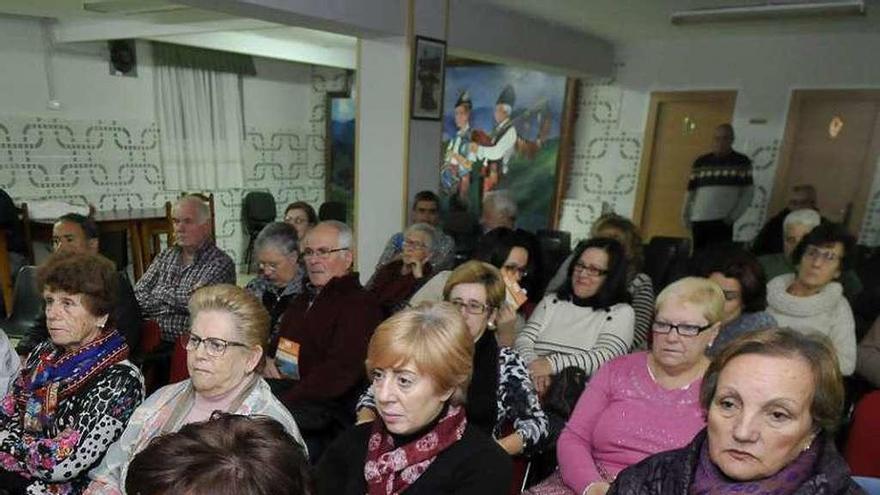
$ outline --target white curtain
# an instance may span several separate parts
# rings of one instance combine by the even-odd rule
[[[193,49],[155,44],[154,51],[157,63],[154,69],[156,108],[160,133],[160,149],[166,189],[175,190],[201,191],[228,188],[239,188],[243,186],[242,144],[243,140],[242,91],[241,74],[227,71],[215,70],[203,63],[189,64],[179,62],[188,55],[192,56]]]

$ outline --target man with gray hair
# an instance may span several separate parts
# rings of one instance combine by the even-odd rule
[[[752,242],[751,251],[757,256],[783,252],[784,222],[789,213],[801,209],[818,210],[817,201],[817,195],[815,187],[809,184],[798,184],[793,187],[785,208],[768,220],[761,229]]]
[[[316,435],[323,438],[331,430],[344,428],[345,421],[353,420],[353,403],[365,378],[363,363],[366,357],[367,344],[374,329],[382,320],[382,313],[374,297],[361,286],[357,272],[353,272],[352,231],[346,224],[336,221],[323,221],[307,232],[303,240],[301,255],[304,260],[309,281],[305,291],[291,301],[281,319],[278,338],[271,342],[267,354],[270,358],[264,371],[279,399],[290,409],[301,429],[311,452],[321,447],[314,443]],[[310,431],[316,408],[321,408],[323,417],[331,424],[322,425],[319,431]]]
[[[144,318],[153,320],[160,326],[162,342],[171,343],[188,331],[189,319],[188,302],[193,292],[200,287],[217,284],[235,284],[236,272],[233,260],[216,246],[211,234],[212,219],[210,209],[203,199],[193,194],[181,198],[172,208],[172,223],[175,245],[161,252],[151,264],[144,275],[135,285],[135,294]]]
[[[783,223],[783,252],[774,254],[759,256],[758,260],[763,268],[768,281],[783,274],[796,272],[796,267],[792,262],[793,253],[802,239],[816,227],[820,225],[823,220],[819,213],[813,209],[806,208],[794,210],[786,216]],[[843,272],[840,278],[840,282],[844,289],[845,296],[849,298],[859,293],[863,288],[862,284],[855,272],[851,269]]]
[[[518,212],[516,203],[511,194],[505,190],[495,190],[485,194],[483,200],[483,204],[480,221],[484,233],[499,227],[503,227],[514,229]]]

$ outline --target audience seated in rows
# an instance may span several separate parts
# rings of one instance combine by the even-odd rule
[[[284,218],[284,222],[294,227],[297,233],[298,241],[301,243],[306,232],[318,223],[318,217],[313,207],[307,203],[302,201],[297,201],[288,205],[285,211]]]
[[[769,281],[782,274],[795,273],[797,269],[793,256],[796,248],[804,237],[816,227],[822,224],[822,219],[818,212],[811,209],[801,209],[792,212],[786,216],[783,228],[784,233],[783,252],[760,256],[759,260]],[[863,289],[861,281],[853,270],[848,269],[843,271],[838,281],[842,284],[845,296],[850,299],[859,294]]]
[[[416,223],[407,228],[404,232],[403,247],[399,257],[379,268],[371,279],[367,289],[375,295],[383,311],[383,316],[388,317],[406,306],[410,297],[430,279],[434,272],[430,259],[432,255],[437,232],[435,228],[425,223]]]
[[[100,465],[90,473],[91,482],[85,494],[122,494],[127,482],[127,473],[133,457],[146,448],[155,437],[180,430],[184,425],[208,420],[214,411],[251,415],[265,415],[276,419],[299,444],[304,446],[298,427],[290,413],[272,394],[269,386],[258,373],[265,362],[264,344],[268,337],[269,315],[257,299],[236,286],[222,284],[198,289],[188,303],[192,321],[186,344],[189,379],[163,387],[154,393],[134,412],[123,434],[109,449]]]
[[[858,345],[857,350],[857,365],[856,370],[859,375],[869,381],[873,387],[880,388],[880,317],[878,317],[868,332]]]
[[[792,187],[785,207],[775,215],[767,220],[759,232],[751,242],[751,252],[758,256],[782,253],[784,249],[785,225],[787,216],[794,211],[804,209],[818,212],[817,194],[814,186],[807,184],[800,184]]]
[[[108,446],[120,437],[133,412],[143,401],[143,379],[139,370],[127,360],[129,349],[124,337],[116,330],[111,314],[115,304],[118,277],[113,263],[100,255],[60,251],[52,255],[38,270],[38,288],[44,298],[49,337],[32,350],[10,392],[0,403],[0,487],[10,493],[80,493],[88,481],[88,470],[100,462]]]
[[[175,245],[162,251],[150,265],[146,272],[135,286],[135,294],[144,317],[155,321],[160,326],[162,342],[172,343],[187,332],[189,324],[188,302],[194,291],[201,287],[217,284],[236,284],[236,268],[231,258],[216,246],[211,234],[213,223],[208,205],[199,196],[184,196],[172,208],[172,223]]]
[[[512,346],[518,332],[525,324],[525,319],[534,307],[534,303],[529,301],[529,296],[521,285],[531,274],[536,253],[533,250],[525,232],[504,227],[498,227],[484,234],[480,239],[473,255],[473,260],[485,262],[500,270],[507,289],[505,300],[500,309],[495,321],[497,329],[496,337],[503,346]],[[443,300],[443,292],[452,271],[442,271],[435,276],[413,295],[409,303],[414,306],[424,302],[438,302]]]
[[[430,191],[421,191],[414,196],[412,210],[412,224],[426,223],[436,229],[435,237],[430,261],[435,270],[439,271],[454,268],[455,246],[453,239],[440,229],[440,198],[434,193]],[[376,272],[392,261],[400,259],[404,248],[404,231],[395,234],[388,240],[376,266]]]
[[[609,360],[627,353],[633,344],[634,314],[626,287],[627,262],[622,245],[616,240],[605,238],[594,238],[579,245],[574,254],[574,260],[569,269],[566,283],[555,293],[550,293],[543,298],[516,339],[515,347],[527,363],[538,393],[543,395],[553,377],[566,367],[578,367],[590,375]]]
[[[281,319],[278,339],[270,344],[270,359],[263,374],[271,380],[274,392],[291,411],[302,429],[315,459],[320,456],[321,445],[354,421],[354,404],[365,381],[363,362],[371,333],[382,319],[381,309],[373,296],[360,285],[357,273],[352,272],[352,231],[346,224],[336,221],[324,221],[308,231],[304,239],[302,253],[309,280],[306,291],[293,299]]]
[[[195,495],[264,495],[269,494],[308,495],[312,493],[311,478],[305,453],[281,423],[270,417],[228,414],[216,412],[209,421],[187,424],[178,431],[157,438],[131,460],[124,489],[128,494],[172,495],[180,494]]]
[[[635,494],[654,495],[680,493],[793,493],[806,495],[863,493],[851,478],[846,464],[835,448],[832,435],[839,424],[844,398],[844,388],[834,349],[826,337],[815,335],[806,336],[796,331],[775,329],[747,334],[732,342],[715,358],[706,373],[700,395],[702,405],[707,411],[707,427],[684,448],[654,455],[620,473],[608,493],[614,495]]]
[[[718,285],[706,279],[690,276],[666,287],[657,298],[657,317],[653,325],[653,345],[650,351],[642,351],[613,359],[600,368],[590,380],[557,443],[560,470],[544,482],[528,491],[532,495],[559,494],[605,494],[619,471],[653,454],[685,446],[705,426],[704,413],[699,402],[699,391],[703,374],[710,364],[705,352],[718,334],[722,322],[724,298]]]
[[[547,420],[528,374],[528,369],[518,354],[512,349],[498,345],[491,329],[504,302],[506,289],[501,273],[494,266],[478,261],[469,261],[459,266],[450,276],[444,289],[444,300],[453,304],[458,308],[475,342],[475,350],[472,376],[467,392],[467,400],[464,405],[468,421],[487,434],[497,439],[498,443],[510,454],[531,453],[547,435]],[[375,418],[375,391],[371,388],[360,398],[358,419],[362,422]]]
[[[85,253],[94,255],[98,254],[99,249],[98,228],[93,219],[76,213],[72,213],[61,216],[54,224],[52,231],[52,245],[55,252]],[[141,333],[142,319],[140,309],[127,275],[123,272],[117,272],[115,303],[110,313],[116,330],[125,337],[130,351],[134,353],[138,352]],[[41,312],[34,324],[25,334],[16,347],[17,353],[24,358],[39,344],[50,337],[45,312]]]
[[[254,241],[254,249],[260,273],[246,285],[246,290],[260,300],[270,315],[270,330],[268,342],[276,338],[280,319],[292,299],[303,292],[304,272],[300,265],[298,232],[287,223],[273,222],[265,226]]]
[[[316,483],[318,495],[361,495],[365,493],[406,493],[410,495],[447,493],[482,495],[504,495],[508,493],[512,470],[511,460],[497,443],[466,418],[464,403],[475,360],[474,340],[458,309],[446,302],[432,306],[403,310],[379,325],[369,343],[366,364],[378,412],[378,419],[355,427],[339,437],[327,451],[317,467]]]
[[[589,237],[601,237],[615,239],[623,245],[628,264],[627,277],[627,289],[632,298],[631,304],[635,314],[635,322],[633,344],[634,349],[643,349],[647,347],[651,324],[654,316],[654,300],[655,294],[651,278],[641,271],[644,261],[642,240],[637,227],[628,219],[614,213],[610,213],[601,216],[593,223]],[[565,282],[574,256],[573,252],[560,266],[548,285],[547,291],[557,291]]]
[[[849,261],[853,254],[854,240],[842,227],[834,224],[827,224],[816,227],[803,238],[793,253],[793,260],[797,268],[797,274],[779,275],[767,284],[768,313],[773,316],[781,327],[789,327],[804,333],[816,332],[830,337],[841,371],[845,376],[854,373],[856,362],[856,342],[854,318],[849,304],[843,295],[843,289],[837,281],[842,273],[849,268]]]
[[[696,260],[696,274],[714,281],[721,287],[724,295],[724,315],[720,331],[712,346],[708,350],[709,355],[715,355],[727,343],[744,333],[777,327],[776,321],[767,311],[767,283],[761,266],[754,256],[738,247],[730,246],[720,246],[703,252]]]

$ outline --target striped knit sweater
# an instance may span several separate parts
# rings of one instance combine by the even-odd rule
[[[537,306],[525,328],[521,331],[515,342],[515,347],[527,364],[540,357],[545,357],[550,361],[554,375],[566,367],[577,366],[590,375],[603,364],[613,358],[627,353],[633,343],[634,323],[634,313],[630,304],[617,304],[606,310],[595,310],[589,307],[579,307],[571,302],[557,299],[556,294],[548,294]]]

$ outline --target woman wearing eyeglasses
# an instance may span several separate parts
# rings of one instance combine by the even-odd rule
[[[298,238],[301,242],[304,236],[307,231],[318,223],[318,217],[313,207],[307,203],[302,201],[298,201],[288,205],[285,211],[284,222],[292,226],[297,230]]]
[[[285,222],[272,222],[265,226],[254,241],[254,252],[258,261],[259,274],[246,285],[245,289],[259,299],[270,314],[270,341],[277,337],[278,323],[289,302],[304,290],[304,271],[300,264],[298,232]]]
[[[475,342],[473,376],[468,390],[465,405],[468,421],[495,438],[508,454],[515,455],[531,449],[547,435],[547,420],[531,382],[525,364],[514,350],[499,346],[492,331],[486,331],[493,327],[499,308],[504,303],[506,287],[501,274],[495,267],[483,262],[470,261],[463,264],[453,271],[444,288],[444,299],[458,307]],[[358,404],[358,417],[360,423],[375,419],[375,404],[372,389],[363,395]]]
[[[717,355],[726,344],[743,334],[753,331],[777,327],[776,320],[766,311],[767,303],[766,281],[762,267],[753,255],[737,247],[709,248],[699,255],[697,262],[697,274],[713,281],[721,287],[725,299],[722,325],[718,336],[709,350],[709,356]]]
[[[797,270],[795,274],[786,274],[775,277],[767,284],[768,300],[768,311],[777,321],[780,327],[789,327],[803,333],[817,332],[830,338],[837,355],[842,375],[851,375],[855,370],[857,350],[854,317],[849,304],[844,296],[842,287],[838,280],[843,272],[849,268],[849,259],[854,248],[854,240],[841,225],[824,224],[816,227],[805,236],[797,246],[793,254],[793,260]]]
[[[177,431],[184,425],[209,419],[215,410],[242,415],[265,415],[279,421],[300,445],[304,446],[298,427],[289,412],[273,395],[268,385],[258,373],[264,362],[264,343],[267,339],[269,315],[257,299],[240,288],[230,285],[215,285],[198,289],[188,303],[192,321],[187,345],[187,363],[190,379],[161,388],[152,395],[136,410],[119,440],[111,446],[101,465],[90,473],[91,483],[85,493],[94,494],[122,494],[128,466],[132,458],[156,436]]]
[[[619,471],[655,453],[683,447],[705,426],[704,417],[699,398],[703,374],[710,364],[705,352],[717,334],[723,317],[724,298],[720,287],[708,279],[689,277],[678,281],[665,288],[657,298],[657,316],[652,326],[653,345],[650,351],[634,353],[611,360],[591,377],[557,443],[558,472],[529,491],[530,495],[605,494]]]
[[[626,286],[627,274],[627,262],[622,245],[618,241],[607,238],[595,238],[580,244],[575,251],[566,282],[559,290],[544,297],[517,338],[515,347],[526,362],[537,390],[542,395],[549,387],[552,377],[568,367],[580,368],[590,375],[606,362],[627,352],[633,344],[634,316]]]
[[[432,254],[436,231],[431,225],[424,223],[416,223],[405,229],[402,251],[399,259],[394,260],[379,268],[366,288],[375,295],[382,308],[384,317],[390,316],[407,305],[408,299],[433,275],[433,268],[429,261]]]

